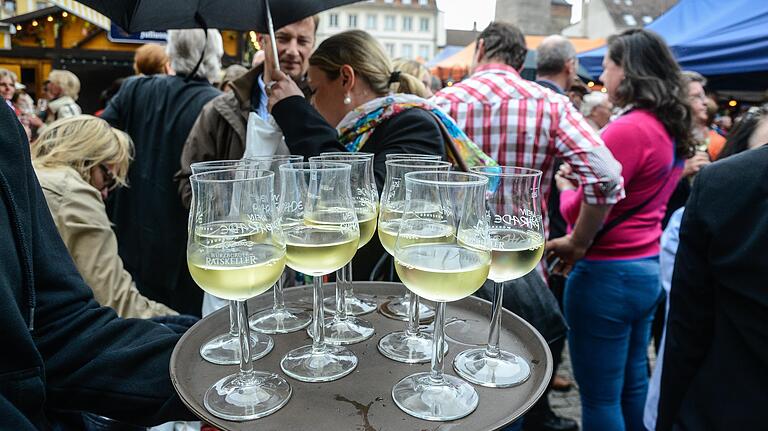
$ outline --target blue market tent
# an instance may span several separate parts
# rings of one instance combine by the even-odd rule
[[[646,27],[662,36],[669,45],[683,69],[694,70],[707,76],[743,74],[747,76],[765,78],[765,74],[756,74],[756,72],[768,72],[768,1],[764,0],[680,0],[677,4]],[[605,46],[580,54],[579,61],[595,79],[602,73],[602,60],[605,54]]]

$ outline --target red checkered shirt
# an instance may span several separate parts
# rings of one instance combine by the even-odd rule
[[[597,134],[567,98],[521,77],[516,70],[504,64],[486,64],[477,68],[472,76],[437,93],[431,101],[453,118],[472,140],[501,165],[509,165],[537,169],[543,172],[541,188],[544,224],[548,232],[547,202],[552,184],[554,159],[558,157],[570,164],[584,189],[585,201],[590,204],[614,204],[624,197],[624,191],[620,165]]]

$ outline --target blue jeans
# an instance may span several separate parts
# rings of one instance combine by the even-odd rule
[[[660,298],[659,269],[658,257],[616,261],[583,260],[578,262],[568,277],[564,297],[565,316],[570,328],[568,339],[574,374],[579,386],[582,406],[583,430],[644,431],[643,412],[648,385],[647,351],[653,314]]]

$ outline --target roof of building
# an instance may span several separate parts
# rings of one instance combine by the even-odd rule
[[[52,0],[53,6],[51,6],[33,11],[25,14],[17,15],[7,18],[3,22],[15,24],[41,18],[64,11],[70,13],[107,31],[110,29],[110,19],[92,9],[72,0]]]
[[[646,26],[674,5],[679,0],[602,0],[618,29],[622,29]]]
[[[461,46],[463,47],[475,41],[480,32],[479,30],[457,30],[448,29],[446,32],[446,46]]]

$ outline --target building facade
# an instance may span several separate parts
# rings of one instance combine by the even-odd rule
[[[347,30],[360,29],[372,34],[381,44],[387,54],[392,58],[402,57],[427,62],[435,55],[439,46],[445,45],[445,31],[442,16],[437,7],[436,0],[370,0],[332,9],[321,13],[318,31],[318,44],[328,37]]]
[[[643,27],[649,24],[677,3],[677,0],[590,0],[585,2],[582,8],[582,15],[580,21],[562,31],[564,35],[573,37],[604,38],[621,32],[627,29]]]
[[[508,22],[517,26],[525,35],[543,35],[558,34],[565,28],[570,25],[571,5],[564,0],[496,0],[495,20]]]

